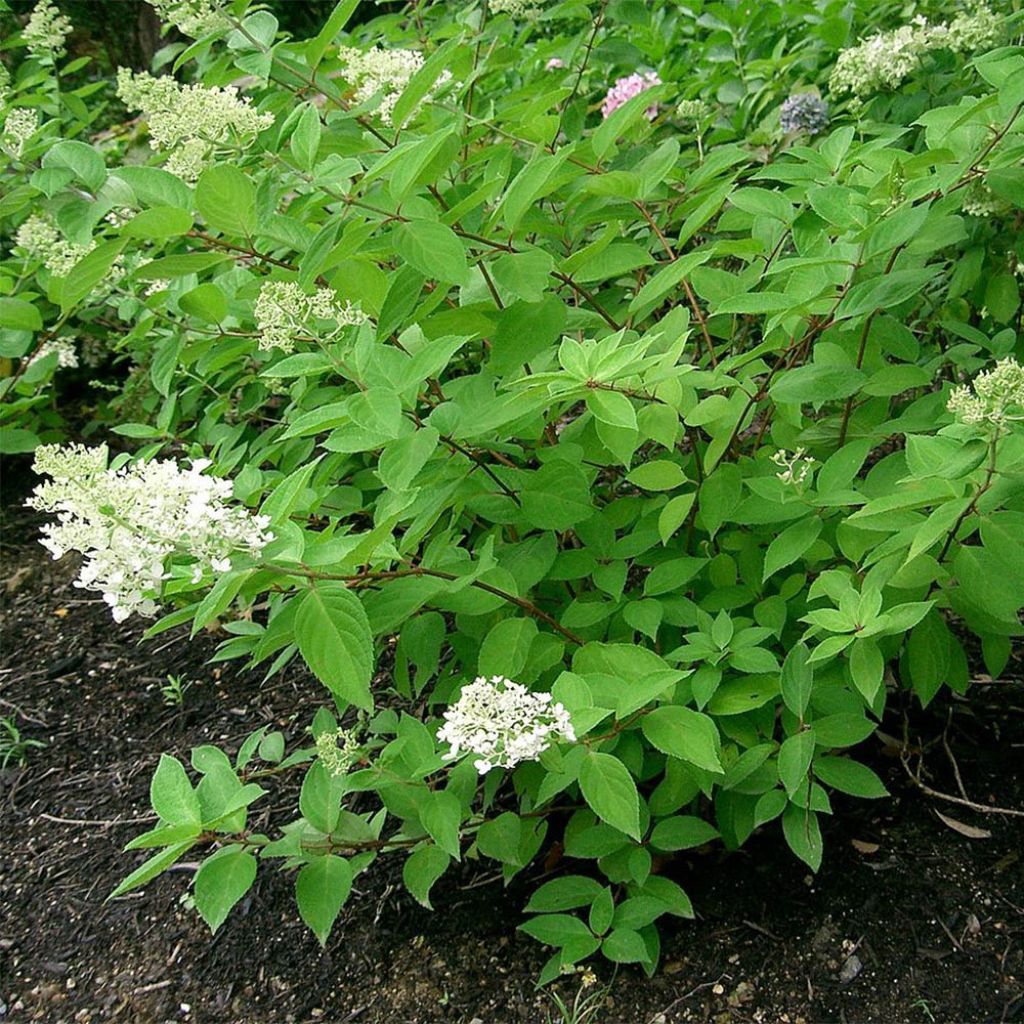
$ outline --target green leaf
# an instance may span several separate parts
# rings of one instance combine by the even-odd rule
[[[478,663],[478,673],[484,676],[504,675],[509,678],[517,678],[525,667],[534,641],[538,634],[538,628],[534,619],[523,617],[503,620],[495,624],[488,633],[481,644]]]
[[[201,824],[201,816],[199,800],[180,761],[170,755],[162,754],[150,785],[150,796],[151,806],[161,819],[171,824]]]
[[[319,112],[312,103],[307,103],[291,137],[289,143],[290,150],[298,166],[304,170],[309,171],[313,169],[320,144],[321,132],[321,124]]]
[[[231,235],[242,236],[248,239],[255,233],[257,227],[255,186],[245,173],[229,164],[221,164],[209,168],[201,174],[196,185],[195,200],[197,209],[210,226]]]
[[[429,897],[430,890],[434,884],[443,874],[451,861],[449,855],[435,845],[425,845],[419,847],[407,858],[403,867],[403,882],[408,890],[418,902],[429,909],[432,909]]]
[[[663,491],[674,490],[686,482],[686,476],[679,465],[667,459],[661,459],[644,463],[638,466],[626,476],[629,481],[642,489],[650,491]]]
[[[791,850],[815,872],[819,869],[822,857],[823,847],[817,813],[790,803],[783,813],[782,822],[784,835]]]
[[[159,280],[200,273],[206,270],[231,260],[227,253],[201,252],[174,255],[156,259],[138,268],[132,276],[140,280]]]
[[[0,327],[22,331],[37,331],[42,329],[42,318],[40,312],[32,303],[20,299],[0,296]]]
[[[586,802],[601,819],[640,842],[639,809],[639,799],[635,783],[629,771],[619,759],[609,754],[589,750],[580,765],[579,778],[580,788]]]
[[[367,710],[372,710],[374,702],[369,688],[373,673],[373,642],[367,617],[359,598],[339,582],[324,581],[314,584],[299,601],[295,619],[295,641],[302,656],[311,670],[337,698]]]
[[[813,515],[798,521],[785,529],[770,543],[766,552],[762,583],[781,569],[794,563],[804,555],[821,534],[823,523],[820,517]]]
[[[697,816],[677,815],[658,822],[652,832],[650,839],[651,845],[661,850],[672,852],[697,847],[719,838],[719,832],[712,825]]]
[[[91,145],[78,141],[67,140],[58,142],[46,150],[42,160],[43,167],[68,168],[94,195],[101,189],[107,177],[107,171],[103,158]]]
[[[823,364],[807,364],[784,373],[770,389],[769,394],[775,402],[796,404],[811,403],[816,404],[844,399],[857,392],[866,378],[862,371],[850,366]]]
[[[196,908],[214,934],[223,923],[231,909],[247,892],[255,879],[257,871],[257,859],[239,845],[230,845],[219,850],[204,861],[196,874],[194,881],[194,895]]]
[[[447,790],[435,791],[425,790],[417,796],[417,806],[423,827],[439,847],[455,860],[459,860],[461,855],[460,838],[460,828],[462,817],[461,802],[455,794]]]
[[[542,943],[556,947],[561,947],[572,941],[583,938],[591,938],[592,934],[583,921],[571,915],[557,913],[535,917],[520,925],[519,929]]]
[[[578,875],[568,875],[548,881],[542,885],[534,892],[525,908],[525,912],[550,912],[567,910],[589,905],[602,891],[602,887],[594,878]]]
[[[643,963],[651,958],[642,936],[636,931],[626,928],[615,928],[603,941],[601,947],[602,954],[613,963]]]
[[[60,282],[59,295],[62,315],[66,315],[91,294],[98,285],[108,277],[111,269],[124,244],[122,240],[101,243],[79,261]]]
[[[121,234],[128,237],[149,240],[165,239],[186,234],[192,227],[193,217],[187,210],[170,206],[155,206],[137,214],[121,228]]]
[[[315,934],[321,946],[325,946],[330,933],[342,907],[347,900],[353,883],[353,870],[348,860],[333,854],[317,856],[299,870],[295,880],[296,900],[301,918]]]
[[[336,42],[339,35],[362,0],[338,0],[331,14],[326,20],[318,35],[309,42],[307,50],[307,57],[309,65],[314,68],[318,65],[330,46]]]
[[[888,796],[888,791],[874,771],[865,765],[847,758],[823,756],[816,759],[814,763],[814,774],[819,781],[839,791],[853,796],[870,799]]]
[[[550,282],[550,275],[553,269],[553,258],[547,253],[539,249],[518,253],[501,255],[491,266],[491,272],[497,284],[527,302],[539,302],[544,298],[545,290]]]
[[[717,727],[709,716],[677,705],[664,705],[644,716],[641,723],[644,735],[652,745],[661,751],[711,772],[719,773],[723,771],[719,755],[721,742]]]
[[[450,227],[436,221],[424,220],[412,220],[402,223],[396,228],[393,236],[395,250],[406,262],[428,278],[458,284],[466,284],[469,278],[469,271],[463,244]]]
[[[228,304],[227,297],[217,284],[210,282],[202,284],[182,295],[179,299],[179,306],[186,312],[199,318],[208,323],[219,324],[226,318],[228,311]]]
[[[778,756],[778,769],[779,777],[790,797],[808,783],[808,774],[815,747],[815,735],[813,729],[806,729],[799,732],[785,740],[780,748]]]
[[[109,900],[143,885],[169,867],[185,853],[195,845],[196,839],[190,838],[171,845],[148,859],[138,868],[123,879],[107,898]]]

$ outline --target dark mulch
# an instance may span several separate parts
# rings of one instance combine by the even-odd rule
[[[400,885],[400,857],[385,858],[363,876],[325,952],[294,912],[290,878],[269,865],[215,938],[183,902],[191,878],[188,867],[108,904],[105,896],[141,857],[120,850],[146,823],[148,780],[161,749],[185,756],[192,745],[211,741],[234,748],[251,729],[269,722],[297,741],[320,697],[317,684],[296,669],[263,684],[259,674],[207,665],[216,638],[175,631],[141,644],[138,622],[115,626],[101,602],[71,586],[73,566],[48,561],[31,539],[36,523],[18,512],[7,514],[0,586],[4,601],[0,712],[46,746],[0,774],[0,1021],[228,1022],[232,1024],[458,1022],[544,1022],[551,1003],[532,986],[545,952],[515,931],[530,878],[504,891],[487,862],[470,864],[435,890],[435,914],[417,906]],[[861,753],[884,776],[894,798],[874,803],[840,800],[826,833],[826,864],[815,879],[789,854],[774,827],[731,856],[715,849],[664,866],[690,893],[701,919],[666,928],[662,970],[650,981],[635,970],[598,970],[609,991],[595,1024],[898,1022],[1024,1022],[1024,819],[984,814],[925,796],[910,783],[892,749],[872,739]],[[1004,681],[976,686],[970,702],[941,700],[928,713],[911,713],[910,736],[924,747],[925,781],[936,790],[956,794],[958,784],[940,738],[947,732],[968,795],[979,803],[1024,808],[1024,685],[1019,651]],[[169,672],[193,681],[182,710],[165,706],[159,690]],[[270,802],[283,811],[290,795],[277,789]],[[903,728],[898,710],[885,727],[897,736]]]

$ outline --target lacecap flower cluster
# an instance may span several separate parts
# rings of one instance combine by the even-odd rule
[[[262,286],[254,307],[254,317],[259,334],[259,346],[261,350],[279,349],[286,353],[293,351],[296,341],[305,337],[323,342],[332,340],[340,334],[344,327],[367,322],[369,318],[357,307],[348,302],[339,303],[333,291],[321,286],[311,295],[307,295],[298,283],[287,281],[267,281]]]
[[[37,110],[33,108],[13,108],[6,115],[3,125],[3,135],[11,140],[12,144],[11,148],[16,156],[21,155],[27,142],[37,130],[39,126],[39,115]]]
[[[41,0],[36,5],[26,25],[22,31],[22,37],[28,48],[30,54],[38,59],[56,59],[66,54],[65,42],[73,27],[69,18],[61,13],[51,0]]]
[[[972,10],[963,12],[948,23],[930,24],[923,16],[893,31],[876,35],[840,53],[829,80],[830,91],[836,94],[850,93],[861,99],[876,91],[896,88],[917,69],[928,52],[938,49],[947,49],[957,53],[965,53],[991,46],[998,41],[1003,31],[1002,20],[987,7],[979,6]]]
[[[189,561],[193,583],[208,573],[223,573],[231,568],[231,555],[242,550],[255,558],[272,538],[268,518],[231,505],[231,482],[204,474],[210,462],[196,459],[186,470],[170,459],[130,464],[115,470],[109,468],[107,447],[90,448],[74,445],[43,445],[35,451],[34,471],[52,478],[36,486],[28,506],[56,516],[58,521],[44,525],[42,543],[56,559],[73,550],[82,553],[84,560],[75,586],[101,592],[118,623],[133,614],[155,615],[172,556]]]
[[[155,77],[145,72],[136,74],[126,68],[118,68],[117,95],[129,109],[142,111],[147,120],[152,148],[170,153],[164,169],[187,181],[194,181],[207,166],[217,146],[247,146],[255,135],[273,124],[273,114],[257,112],[248,98],[240,97],[235,86],[222,88],[180,84],[168,76]]]
[[[474,765],[481,775],[494,768],[512,768],[520,762],[535,760],[556,741],[576,742],[568,711],[559,702],[553,702],[551,693],[530,691],[524,686],[501,676],[480,677],[463,688],[457,701],[443,713],[444,722],[437,734],[437,739],[451,746],[444,758],[452,760],[467,752],[476,755]]]
[[[197,38],[210,32],[222,30],[230,26],[231,22],[225,10],[226,3],[222,0],[146,0],[156,11],[161,20],[171,24],[184,34],[193,38]]]
[[[354,88],[356,102],[361,104],[377,96],[378,102],[374,109],[385,122],[395,127],[401,127],[393,124],[394,108],[401,94],[413,76],[424,64],[422,53],[409,49],[385,49],[375,46],[365,52],[354,48],[346,47],[339,48],[339,57],[346,66],[344,76]],[[421,102],[429,102],[440,89],[451,80],[451,73],[445,69]]]
[[[33,214],[20,225],[15,236],[15,243],[23,249],[30,258],[39,260],[55,277],[63,277],[86,255],[96,246],[94,242],[84,245],[66,240],[48,218]]]
[[[1000,427],[1010,420],[1024,420],[1024,368],[1010,356],[998,361],[993,369],[978,374],[971,385],[963,385],[955,389],[950,395],[947,406],[957,419],[966,424],[977,425],[987,424]]]

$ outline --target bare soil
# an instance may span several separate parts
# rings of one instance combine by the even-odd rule
[[[142,643],[138,621],[115,626],[101,600],[72,586],[73,564],[51,562],[33,540],[38,522],[15,507],[6,514],[0,587],[3,598],[0,710],[27,737],[46,743],[0,772],[0,1021],[90,1022],[94,1021],[375,1024],[544,1024],[554,1004],[533,986],[546,952],[515,929],[535,876],[528,873],[506,889],[486,862],[469,863],[434,890],[434,914],[418,906],[400,885],[400,857],[384,858],[362,877],[325,951],[296,916],[290,876],[265,866],[252,891],[213,938],[188,904],[189,864],[118,900],[104,899],[141,858],[122,846],[147,825],[149,778],[161,749],[185,757],[193,744],[215,742],[232,749],[259,724],[272,724],[296,742],[322,696],[317,683],[295,668],[267,682],[234,664],[209,665],[217,638],[177,630]],[[700,919],[666,927],[662,968],[656,977],[596,965],[604,998],[591,1024],[879,1022],[1024,1022],[1024,818],[987,814],[924,793],[908,776],[892,745],[873,737],[858,754],[882,773],[893,798],[876,802],[838,800],[826,832],[826,862],[815,878],[788,852],[777,829],[769,828],[736,854],[711,849],[678,858],[664,867],[690,894]],[[979,679],[968,701],[943,696],[926,712],[895,705],[884,731],[901,737],[905,723],[927,787],[958,797],[957,769],[968,799],[984,806],[1024,807],[1024,660],[1019,650],[1002,680]],[[192,682],[181,708],[166,706],[159,688],[170,672]],[[574,977],[556,987],[570,1001],[580,982]],[[291,794],[276,790],[282,809]]]

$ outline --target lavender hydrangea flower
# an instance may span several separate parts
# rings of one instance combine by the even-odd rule
[[[784,133],[805,132],[810,135],[815,135],[825,130],[829,123],[828,106],[817,93],[800,93],[789,96],[782,105],[780,112],[780,123]]]
[[[616,110],[637,95],[654,86],[662,84],[659,76],[654,72],[647,72],[642,75],[637,73],[617,79],[607,94],[602,104],[602,115],[606,119]],[[646,115],[649,120],[653,120],[657,115],[659,106],[655,102],[646,110]]]

